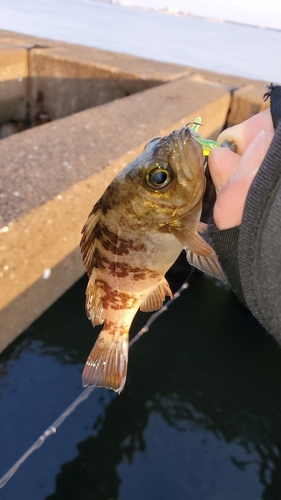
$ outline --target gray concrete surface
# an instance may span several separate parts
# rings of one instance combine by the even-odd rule
[[[155,136],[163,135],[200,115],[203,121],[202,135],[215,138],[226,123],[230,108],[234,110],[232,95],[239,91],[239,109],[243,109],[243,100],[248,101],[249,85],[253,86],[250,94],[255,95],[256,106],[262,106],[263,83],[213,73],[148,61],[136,58],[86,49],[82,58],[82,48],[72,47],[53,43],[51,48],[37,49],[35,45],[49,47],[46,41],[17,36],[9,38],[9,34],[0,32],[6,44],[14,41],[16,47],[28,48],[29,58],[32,51],[38,63],[38,75],[44,68],[43,59],[49,57],[48,70],[51,79],[52,69],[62,76],[61,86],[64,82],[64,76],[77,78],[79,65],[83,63],[85,72],[93,70],[93,81],[100,71],[107,72],[107,79],[112,79],[112,90],[120,76],[123,83],[135,82],[135,87],[153,83],[152,87],[19,133],[0,141],[0,352],[45,310],[84,273],[79,247],[80,232],[89,212],[112,178],[141,151],[146,141]]]

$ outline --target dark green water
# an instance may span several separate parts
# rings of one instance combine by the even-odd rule
[[[280,500],[281,494],[281,350],[237,301],[229,289],[196,272],[190,280],[190,286],[131,349],[127,384],[121,395],[99,388],[68,418],[55,435],[50,437],[42,447],[31,455],[0,493],[2,500],[203,500]],[[4,474],[37,438],[81,392],[81,371],[98,331],[93,330],[85,315],[84,304],[85,277],[77,283],[0,356],[0,476]],[[170,278],[174,290],[180,286],[188,271],[181,272],[183,265],[180,261]],[[133,326],[134,334],[144,325],[149,316],[139,313]]]

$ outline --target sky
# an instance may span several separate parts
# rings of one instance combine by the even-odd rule
[[[225,0],[152,0],[117,0],[137,6],[163,8],[170,6],[176,7],[182,11],[186,11],[199,16],[221,19],[247,24],[277,29],[281,30],[281,9],[279,0],[233,0],[229,1]]]

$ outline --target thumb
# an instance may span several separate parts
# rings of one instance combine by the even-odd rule
[[[248,192],[252,182],[263,160],[273,137],[273,132],[269,132],[261,131],[250,144],[241,158],[234,173],[218,193],[217,200],[214,209],[214,219],[216,224],[219,229],[225,229],[237,226],[241,223],[245,203]]]

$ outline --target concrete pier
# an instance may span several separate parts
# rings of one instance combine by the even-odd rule
[[[33,127],[0,140],[0,352],[8,345],[84,273],[79,247],[81,229],[92,207],[114,176],[139,153],[150,138],[164,134],[189,122],[199,115],[204,123],[201,132],[203,136],[215,138],[224,126],[240,122],[267,106],[262,100],[266,83],[194,69],[183,66],[161,63],[130,56],[0,31],[0,124],[27,123]]]

